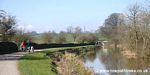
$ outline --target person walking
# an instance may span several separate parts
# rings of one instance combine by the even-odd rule
[[[34,53],[34,49],[33,48],[31,38],[29,41],[28,39],[27,46],[30,53],[31,49]]]
[[[21,47],[22,51],[26,51],[27,49],[27,42],[25,40],[21,43]]]

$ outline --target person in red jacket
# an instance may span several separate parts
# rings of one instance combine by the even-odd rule
[[[24,40],[21,44],[22,51],[26,51],[27,49],[27,42]]]

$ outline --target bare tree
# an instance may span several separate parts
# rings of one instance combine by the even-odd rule
[[[74,42],[75,42],[77,38],[82,31],[83,30],[79,27],[75,27],[69,26],[67,29],[67,33],[68,31],[69,35],[70,33],[73,38]]]
[[[42,35],[43,42],[46,43],[51,43],[53,40],[53,35],[52,37],[53,33],[52,35],[51,31],[47,31],[49,32],[44,32]]]
[[[56,38],[55,41],[57,43],[62,44],[66,42],[66,38],[65,33],[64,31],[60,31],[60,32]]]
[[[133,50],[137,50],[138,48],[138,42],[141,42],[138,40],[142,39],[140,37],[140,30],[139,32],[140,28],[140,22],[141,22],[140,18],[141,20],[142,10],[141,8],[137,3],[131,6],[130,7],[129,9],[128,7],[128,11],[127,16],[128,22],[127,20],[128,24],[127,22],[128,29],[126,37],[127,41],[126,42],[128,41],[129,48],[131,48]]]
[[[147,9],[145,8],[144,8],[136,3],[136,4],[133,5],[128,8],[128,13],[126,14],[127,18],[126,17],[127,22],[126,20],[126,25],[121,28],[120,30],[121,34],[120,32],[121,38],[122,40],[121,41],[126,48],[129,48],[127,49],[135,52],[138,54],[139,57],[140,55],[143,56],[150,54],[149,49],[150,51],[150,46],[149,48],[150,42],[150,11],[144,9]]]
[[[68,26],[70,27],[67,27],[67,33],[72,34],[74,29],[72,26]]]

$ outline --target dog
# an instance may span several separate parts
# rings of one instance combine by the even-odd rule
[[[31,46],[29,48],[28,46],[29,53],[30,51],[34,52],[34,48],[35,47]]]

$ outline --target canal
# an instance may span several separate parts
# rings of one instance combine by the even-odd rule
[[[92,50],[91,50],[85,53],[83,53],[82,58],[84,62],[85,66],[93,70],[96,75],[150,75],[150,61],[149,59],[135,58],[127,58],[121,54],[121,50],[117,49],[106,48],[102,47],[104,48],[100,48]]]

